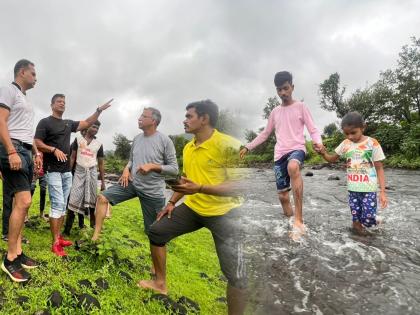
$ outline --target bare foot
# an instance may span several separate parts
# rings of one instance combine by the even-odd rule
[[[163,284],[159,285],[156,280],[142,280],[137,283],[138,288],[139,287],[145,289],[149,289],[161,294],[167,295],[167,289],[165,284]]]
[[[154,266],[152,264],[150,271],[150,275],[152,280],[156,280],[156,275]]]
[[[360,222],[354,221],[352,225],[353,231],[357,234],[361,236],[365,236],[369,234],[364,227]]]
[[[292,228],[292,231],[289,232],[289,237],[294,241],[299,241],[302,236],[305,235],[305,225],[301,222],[297,222],[295,221]]]
[[[292,217],[293,215],[293,211],[289,212],[285,211],[283,212],[284,216],[288,217]]]

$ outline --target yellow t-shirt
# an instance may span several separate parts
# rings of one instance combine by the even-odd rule
[[[221,133],[214,129],[212,136],[207,140],[198,146],[196,146],[194,137],[184,148],[183,153],[183,168],[184,176],[198,184],[207,185],[217,185],[229,180],[234,180],[230,169],[238,158],[238,153],[241,143],[234,138],[225,134]],[[184,203],[195,212],[203,216],[215,216],[222,215],[234,208],[241,206],[241,197],[218,196],[197,193],[195,194],[186,196]]]

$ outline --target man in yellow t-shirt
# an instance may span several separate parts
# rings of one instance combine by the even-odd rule
[[[240,146],[239,141],[216,130],[215,126],[218,118],[218,106],[209,100],[193,102],[187,106],[184,124],[185,131],[195,136],[185,147],[183,153],[183,167],[184,175],[178,184],[172,186],[174,192],[167,205],[158,215],[157,221],[151,226],[149,234],[153,263],[155,267],[156,276],[155,280],[142,280],[137,284],[141,287],[150,289],[163,294],[167,294],[166,279],[166,243],[178,236],[206,227],[211,231],[222,271],[228,280],[227,294],[228,310],[229,314],[243,314],[246,302],[246,280],[244,262],[241,243],[239,218],[241,202],[239,195],[239,181],[233,169]],[[185,201],[175,208],[175,204],[185,195]]]

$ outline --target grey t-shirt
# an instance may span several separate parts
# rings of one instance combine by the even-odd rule
[[[150,197],[159,198],[164,198],[164,192],[165,184],[164,180],[165,176],[174,176],[178,174],[178,168],[175,149],[173,142],[169,137],[157,131],[152,136],[144,136],[144,134],[139,134],[134,138],[130,154],[129,162],[127,166],[130,168],[134,187]],[[148,163],[153,163],[161,165],[162,169],[161,173],[151,172],[145,175],[136,172],[138,167]]]
[[[34,112],[32,104],[28,100],[26,96],[15,82],[7,86],[0,88],[0,107],[7,108],[10,112],[9,117],[7,122],[9,134],[11,139],[16,139],[28,144],[33,144],[34,132]]]

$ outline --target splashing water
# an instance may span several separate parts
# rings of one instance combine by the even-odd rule
[[[307,232],[301,242],[292,242],[288,236],[291,223],[283,214],[277,198],[273,170],[259,170],[253,169],[248,176],[251,187],[244,210],[245,215],[243,219],[247,228],[246,247],[250,272],[251,291],[250,308],[253,314],[420,314],[420,207],[419,194],[420,171],[386,170],[387,183],[393,189],[387,191],[389,202],[388,208],[378,211],[384,222],[368,236],[356,236],[351,230],[351,217],[347,202],[345,175],[344,171],[319,170],[314,172],[314,177],[304,177],[304,216]],[[341,177],[339,181],[327,181],[327,177],[331,174]]]

